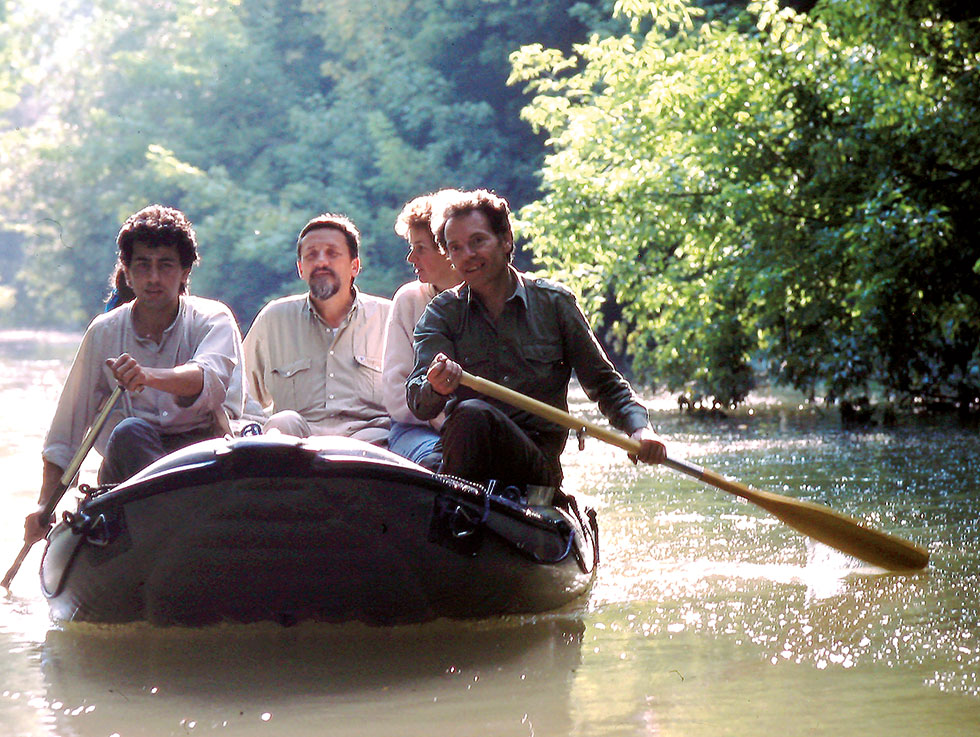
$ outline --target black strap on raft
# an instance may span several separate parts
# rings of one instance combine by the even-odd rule
[[[93,486],[86,484],[81,484],[78,486],[78,490],[83,493],[86,499],[92,499],[100,496],[108,491],[111,491],[117,484],[113,483],[110,483]]]
[[[496,481],[490,480],[485,487],[451,477],[439,476],[445,481],[452,481],[460,495],[454,494],[440,495],[435,498],[428,540],[463,555],[476,556],[487,532],[495,534],[535,562],[542,564],[558,564],[574,552],[580,567],[587,573],[594,568],[594,561],[583,559],[583,551],[587,551],[590,531],[595,540],[595,523],[593,518],[591,530],[587,528],[576,506],[570,509],[585,532],[584,538],[567,519],[552,519],[528,506],[526,492],[518,486],[507,486],[498,490]],[[522,525],[539,528],[537,534],[524,535],[519,532]],[[496,513],[491,512],[491,501],[497,505]]]
[[[566,559],[572,550],[576,537],[574,528],[568,528],[568,538],[564,550],[559,554],[553,557],[548,557],[542,556],[533,550],[522,547],[523,551],[536,562],[546,564],[556,564]]]
[[[580,546],[576,546],[576,558],[583,572],[588,573],[596,568],[599,563],[598,524],[596,511],[590,507],[585,508],[588,521],[588,526],[583,519],[576,497],[566,496],[566,502],[570,510],[575,516],[584,531],[587,530],[586,537],[591,537],[592,543],[592,558],[591,567],[585,560]]]
[[[475,556],[482,543],[485,525],[490,513],[490,495],[494,482],[490,482],[487,488],[459,479],[451,479],[464,485],[469,492],[477,491],[482,503],[482,510],[478,511],[451,496],[439,495],[435,497],[433,504],[433,513],[428,536],[429,541],[446,547],[462,555]],[[452,477],[440,477],[447,481]]]
[[[76,535],[83,536],[87,542],[100,547],[105,547],[115,539],[121,532],[121,526],[118,514],[108,514],[102,513],[90,514],[81,508],[75,512],[64,511],[62,517],[63,521],[72,531]],[[98,497],[114,488],[117,484],[106,484],[95,486],[81,484],[78,488],[85,496],[87,501]]]
[[[578,541],[575,529],[563,519],[559,521],[551,521],[547,527],[558,536],[568,535],[564,542],[564,546],[551,555],[543,555],[533,547],[534,541],[526,539],[516,538],[507,532],[506,527],[498,529],[491,519],[489,528],[513,545],[535,562],[543,564],[555,564],[564,561],[575,547]],[[498,493],[494,495],[497,500],[501,501],[519,513],[523,510],[529,510],[527,490],[514,486],[508,486]],[[556,546],[549,546],[553,551]]]
[[[63,515],[63,520],[70,528],[74,534],[85,537],[86,541],[99,547],[106,547],[122,533],[123,529],[120,518],[117,514],[106,514],[102,513],[93,515],[86,514],[83,510],[73,513],[65,511]]]

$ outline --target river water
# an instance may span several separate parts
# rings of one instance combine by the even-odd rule
[[[564,459],[569,485],[598,505],[603,558],[596,586],[588,597],[559,613],[473,622],[441,622],[409,627],[227,625],[202,629],[61,625],[51,622],[37,580],[41,544],[31,553],[7,596],[0,596],[0,734],[7,736],[151,737],[194,734],[291,737],[314,735],[654,735],[702,736],[735,735],[975,735],[980,733],[980,551],[979,434],[946,421],[905,420],[897,427],[843,431],[835,414],[794,407],[789,399],[760,395],[744,411],[720,421],[680,417],[667,400],[651,401],[675,454],[760,488],[818,502],[924,545],[933,555],[929,569],[910,575],[886,574],[808,540],[752,506],[668,470],[631,466],[622,452],[590,439],[582,452],[569,448]],[[23,514],[32,508],[40,475],[39,448],[77,340],[74,336],[0,334],[0,477],[5,482],[5,514],[0,520],[0,573],[19,550]],[[97,456],[83,466],[83,480],[93,480]]]

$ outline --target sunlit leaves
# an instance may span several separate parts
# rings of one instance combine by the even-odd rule
[[[514,0],[386,0],[368,3],[350,0],[66,0],[37,9],[23,2],[0,23],[0,228],[18,235],[3,242],[19,257],[7,259],[4,276],[19,267],[15,311],[0,318],[78,326],[98,310],[114,255],[113,238],[122,218],[151,201],[182,207],[196,224],[204,258],[195,272],[194,288],[227,300],[246,324],[268,297],[298,288],[290,258],[295,235],[308,218],[326,210],[345,212],[357,222],[363,234],[361,287],[387,295],[412,276],[392,223],[402,204],[411,197],[445,186],[496,188],[517,206],[534,198],[542,141],[518,117],[523,93],[506,85],[509,52],[530,41],[567,46],[585,33],[568,12],[573,2],[527,3]],[[52,315],[40,308],[57,294],[61,309]]]
[[[806,17],[769,1],[752,3],[749,16],[714,17],[693,28],[655,22],[659,14],[676,10],[677,3],[618,3],[619,11],[633,14],[633,35],[593,39],[568,58],[536,46],[514,56],[516,75],[537,95],[523,115],[548,132],[552,148],[543,175],[547,196],[521,214],[543,263],[567,276],[608,319],[604,329],[629,348],[636,365],[654,383],[726,402],[740,401],[751,384],[750,361],[795,387],[834,398],[876,384],[909,396],[971,396],[979,385],[970,378],[980,331],[977,303],[977,207],[967,194],[980,175],[980,131],[976,37],[966,27],[876,0],[823,4]],[[959,263],[955,278],[944,274],[943,263]]]

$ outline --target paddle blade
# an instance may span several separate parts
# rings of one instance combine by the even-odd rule
[[[734,494],[764,509],[792,528],[820,542],[872,565],[894,571],[922,569],[928,564],[929,554],[925,549],[899,537],[867,527],[856,520],[819,504],[756,490],[707,470],[695,467],[701,472],[696,476],[706,483]]]

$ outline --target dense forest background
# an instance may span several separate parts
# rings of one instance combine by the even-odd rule
[[[873,391],[903,402],[975,405],[980,389],[980,9],[947,0],[817,0],[707,3],[682,0],[551,0],[153,0],[0,0],[0,326],[80,327],[102,308],[118,227],[128,214],[153,201],[182,208],[196,224],[202,253],[191,290],[229,302],[245,329],[267,299],[300,291],[293,267],[295,234],[311,216],[329,210],[350,215],[363,231],[363,290],[388,295],[411,276],[392,221],[406,199],[442,187],[489,187],[506,196],[519,213],[520,266],[563,280],[578,292],[599,333],[631,375],[650,386],[728,405],[740,402],[762,377],[833,400]]]

